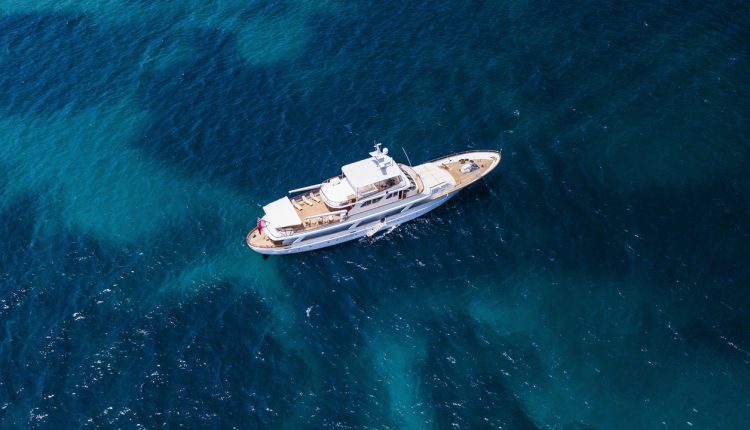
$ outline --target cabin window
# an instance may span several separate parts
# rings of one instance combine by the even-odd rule
[[[398,184],[398,177],[393,177],[375,183],[374,186],[378,191],[382,191],[392,187]]]
[[[435,194],[447,188],[448,188],[449,185],[447,183],[443,182],[434,187],[431,191],[431,194]]]
[[[361,204],[361,207],[365,207],[378,202],[378,201],[382,200],[383,197],[380,197],[366,201]]]

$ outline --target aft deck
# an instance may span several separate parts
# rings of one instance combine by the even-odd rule
[[[295,197],[291,199],[292,204],[303,223],[301,226],[297,226],[294,230],[307,230],[341,220],[341,210],[334,209],[325,204],[322,197],[318,192],[309,192]],[[338,212],[337,214],[332,214]]]
[[[257,228],[254,228],[246,237],[246,242],[249,246],[257,248],[273,248],[283,246],[276,243],[269,239],[265,232],[261,233],[258,232]]]

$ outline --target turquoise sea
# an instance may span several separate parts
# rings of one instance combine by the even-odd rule
[[[750,3],[730,0],[571,1],[215,0],[1,0],[0,5],[0,429],[480,429],[745,429],[750,421]],[[383,142],[398,159],[403,146],[414,163],[469,149],[502,149],[503,161],[496,171],[437,210],[381,236],[315,252],[263,259],[243,244],[263,205],[291,190],[337,174],[341,165],[366,157],[373,141]]]

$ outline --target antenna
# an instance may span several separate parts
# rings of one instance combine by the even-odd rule
[[[406,152],[404,147],[402,145],[402,149],[406,157],[410,167],[413,167],[408,155],[407,152]]]

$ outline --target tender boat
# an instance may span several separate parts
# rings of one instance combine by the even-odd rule
[[[465,187],[475,182],[493,170],[501,161],[501,152],[491,150],[462,152],[414,166],[397,163],[388,155],[388,150],[377,143],[369,158],[343,166],[341,174],[318,184],[289,191],[291,197],[283,197],[263,207],[264,215],[257,220],[256,227],[246,236],[246,242],[251,249],[262,254],[289,254],[319,249],[366,236],[371,237],[381,231],[386,231],[432,210],[444,203]]]

